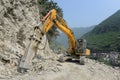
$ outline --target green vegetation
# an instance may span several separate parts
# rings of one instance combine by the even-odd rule
[[[57,10],[57,14],[62,17],[63,16],[63,12],[61,8],[56,4],[58,3],[51,1],[53,0],[38,0],[39,10],[40,15],[40,19],[47,14],[50,10],[55,9]],[[59,34],[59,32],[56,28],[54,24],[52,28],[51,28],[47,34],[47,37],[50,43],[55,39],[56,39],[56,38]]]
[[[81,37],[84,38],[87,40],[88,44],[88,48],[90,48],[92,52],[105,52],[116,51],[120,52],[120,10],[118,11],[107,19],[105,20],[94,28],[91,32],[89,32],[83,36]]]
[[[108,32],[110,33],[105,33],[97,35],[90,33],[84,36],[84,37],[87,41],[88,42],[88,46],[92,51],[93,52],[105,52],[116,51],[120,50],[119,47],[120,47],[119,42],[120,44],[120,39],[118,37],[120,33],[120,32]]]

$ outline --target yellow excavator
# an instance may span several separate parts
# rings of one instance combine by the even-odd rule
[[[29,69],[32,64],[31,63],[31,62],[33,58],[37,52],[38,46],[41,42],[42,38],[50,29],[54,24],[56,28],[57,28],[66,34],[68,38],[68,41],[69,47],[66,52],[66,55],[60,57],[59,61],[64,61],[68,59],[77,58],[79,59],[80,63],[84,64],[84,62],[82,58],[82,56],[85,56],[90,55],[90,50],[86,48],[86,40],[82,39],[80,39],[76,40],[74,35],[72,31],[67,25],[65,21],[62,17],[58,16],[56,11],[57,10],[53,9],[47,13],[41,20],[42,24],[42,26],[43,27],[37,26],[34,28],[35,32],[37,31],[37,35],[36,33],[31,36],[30,41],[30,43],[27,48],[24,55],[23,56],[20,62],[19,69]]]

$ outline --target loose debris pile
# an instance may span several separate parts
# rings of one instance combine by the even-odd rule
[[[41,70],[49,72],[50,71],[56,72],[60,71],[59,66],[63,66],[61,64],[56,61],[52,59],[48,59],[50,60],[37,60],[37,62],[33,62],[33,66],[32,71],[35,71],[40,72]]]

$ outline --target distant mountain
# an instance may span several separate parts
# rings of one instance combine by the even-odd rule
[[[76,38],[77,39],[84,35],[86,33],[92,30],[95,26],[90,26],[92,27],[83,27],[75,28],[71,28],[71,29],[73,32]],[[64,47],[68,47],[68,40],[67,36],[63,33],[60,33],[60,37],[59,35],[56,41],[58,42],[56,43],[58,43],[64,46]]]
[[[87,33],[83,36],[81,37],[86,39],[88,43],[88,47],[94,52],[105,52],[116,51],[120,51],[120,10],[118,10],[118,11],[102,22],[98,25],[91,31]]]

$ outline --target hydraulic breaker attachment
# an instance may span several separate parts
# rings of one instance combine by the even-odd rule
[[[25,54],[23,55],[19,65],[18,70],[19,72],[23,72],[29,70],[30,69],[32,65],[32,61],[36,54],[38,49],[38,47],[41,42],[43,35],[40,30],[39,26],[38,26],[34,28],[34,31],[33,35],[29,38],[30,42],[25,51]]]

